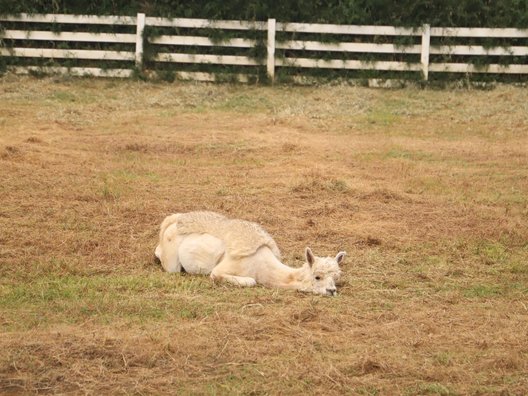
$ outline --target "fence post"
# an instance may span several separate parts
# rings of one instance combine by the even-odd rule
[[[426,81],[428,80],[429,63],[430,41],[430,25],[425,23],[422,27],[422,36],[421,55],[421,59],[423,79]]]
[[[142,69],[143,61],[143,57],[144,47],[143,49],[144,37],[143,39],[145,24],[145,13],[138,13],[137,16],[136,44],[135,59],[135,64],[138,69]]]
[[[274,82],[275,70],[275,43],[276,23],[276,19],[268,19],[268,24],[267,47],[267,73],[268,77],[272,83]]]

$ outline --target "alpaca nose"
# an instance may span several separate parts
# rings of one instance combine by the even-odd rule
[[[334,288],[327,288],[326,290],[329,295],[334,296],[336,295],[337,290]]]

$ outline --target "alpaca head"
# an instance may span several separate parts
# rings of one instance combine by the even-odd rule
[[[320,294],[328,296],[334,296],[337,294],[336,285],[339,283],[341,272],[339,265],[343,260],[346,254],[345,252],[340,252],[334,257],[318,257],[314,255],[309,247],[307,247],[305,253],[307,265],[309,269],[309,276],[306,281],[310,284],[307,291],[311,291],[316,294]]]

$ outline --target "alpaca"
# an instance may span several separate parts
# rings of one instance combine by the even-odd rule
[[[250,287],[259,284],[269,287],[277,287],[330,296],[337,295],[336,285],[341,275],[340,265],[345,257],[346,252],[340,252],[334,257],[316,257],[308,246],[305,251],[306,264],[299,268],[291,268],[280,261],[280,252],[273,238],[258,224],[242,220],[228,218],[220,214],[212,212],[191,212],[170,215],[163,220],[160,229],[159,243],[155,250],[155,256],[159,259],[164,270],[168,272],[178,272],[183,271],[193,274],[209,274],[212,280],[216,282],[225,281],[236,285]]]

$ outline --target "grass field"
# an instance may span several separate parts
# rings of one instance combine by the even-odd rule
[[[0,393],[131,394],[193,394],[528,395],[528,89],[502,86],[492,90],[380,90],[343,86],[303,87],[262,87],[182,83],[168,84],[99,80],[37,79],[6,76],[0,80]],[[202,209],[211,210],[260,223],[274,236],[288,265],[301,266],[306,245],[318,255],[335,255],[340,249],[349,252],[343,267],[346,281],[335,299],[260,287],[248,289],[213,284],[207,277],[163,273],[152,259],[160,222],[168,213]]]

